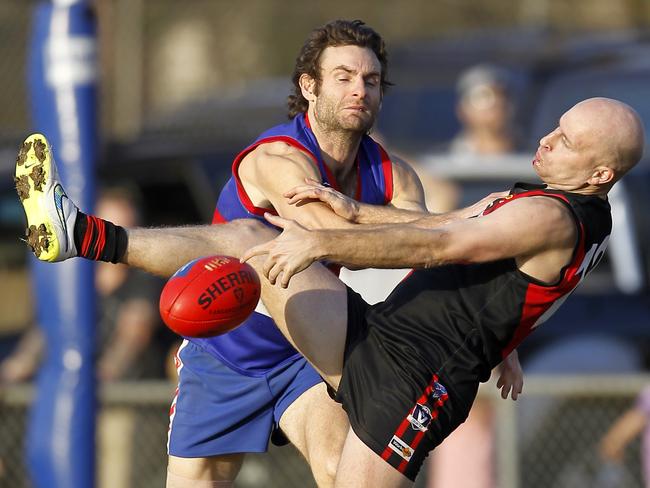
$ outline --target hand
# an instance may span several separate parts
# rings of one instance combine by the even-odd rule
[[[314,252],[316,242],[313,237],[314,232],[307,229],[296,222],[266,213],[264,217],[272,224],[283,229],[282,233],[274,239],[263,244],[254,247],[245,252],[241,258],[241,262],[246,262],[255,256],[268,255],[263,267],[263,272],[271,284],[279,282],[282,288],[287,288],[292,276],[302,271],[318,259]]]
[[[501,389],[501,396],[503,399],[507,399],[510,392],[512,400],[516,401],[523,388],[523,371],[518,359],[518,354],[516,350],[513,350],[502,362],[499,366],[500,375],[497,382],[497,388]]]
[[[305,179],[306,184],[292,188],[282,195],[290,200],[287,202],[292,205],[309,200],[319,200],[327,205],[339,216],[351,222],[357,222],[359,211],[359,203],[353,199],[341,193],[310,178]]]

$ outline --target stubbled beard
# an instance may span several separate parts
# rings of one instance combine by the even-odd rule
[[[373,114],[366,121],[355,117],[351,117],[346,120],[340,120],[337,116],[336,106],[327,99],[319,98],[314,108],[314,114],[322,130],[329,132],[349,132],[361,134],[367,134],[374,124],[375,118]]]

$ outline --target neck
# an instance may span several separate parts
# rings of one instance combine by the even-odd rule
[[[547,183],[547,188],[555,190],[559,190],[582,195],[598,197],[602,199],[607,199],[607,195],[609,188],[597,187],[590,185],[579,187],[569,185],[555,184]]]
[[[310,120],[311,128],[317,140],[324,162],[332,172],[336,178],[341,188],[348,186],[346,183],[348,179],[355,177],[356,173],[353,171],[363,134],[358,132],[347,130],[326,128],[319,124],[315,119],[311,113],[309,120]]]
[[[512,152],[515,150],[512,138],[507,130],[494,131],[490,130],[474,130],[467,133],[467,137],[471,142],[471,146],[480,154],[502,154]]]

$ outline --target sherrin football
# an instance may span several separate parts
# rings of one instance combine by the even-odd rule
[[[162,319],[169,328],[181,336],[194,337],[205,337],[218,335],[228,332],[243,322],[255,309],[259,300],[261,288],[259,278],[256,272],[251,266],[232,257],[219,255],[199,258],[188,263],[179,269],[165,284],[160,297],[159,308]]]

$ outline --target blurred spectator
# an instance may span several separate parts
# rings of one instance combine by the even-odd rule
[[[156,304],[163,284],[160,279],[122,265],[98,263],[96,267],[95,282],[98,295],[97,312],[97,373],[100,380],[109,381],[130,379],[161,378],[165,376],[165,358],[171,335],[161,324]],[[11,354],[0,363],[0,379],[7,383],[26,381],[32,378],[37,368],[44,346],[40,330],[32,326],[23,336]],[[140,220],[136,194],[126,187],[111,187],[102,192],[97,203],[97,214],[126,226],[136,226]]]
[[[622,466],[626,447],[643,432],[641,456],[643,475],[646,488],[650,488],[650,387],[646,387],[638,397],[635,405],[618,418],[604,435],[599,445],[600,457],[607,463]]]
[[[98,350],[97,375],[102,382],[165,378],[165,363],[170,338],[174,337],[161,323],[157,305],[162,285],[161,279],[121,264],[97,263],[95,279],[99,299],[97,305],[98,315],[97,330]],[[129,408],[118,407],[107,410],[102,410],[98,418],[99,449],[104,462],[99,465],[98,478],[100,487],[125,486],[135,486],[132,481],[156,478],[155,473],[143,473],[137,460],[140,453],[146,452],[146,439],[156,437],[157,432],[166,432],[166,423],[160,423],[151,418],[143,418],[144,414]],[[101,192],[96,205],[96,214],[124,226],[133,227],[141,223],[140,208],[136,192],[127,186],[116,186],[105,189]]]
[[[0,384],[10,384],[23,382],[32,379],[39,365],[44,347],[43,340],[43,336],[39,328],[33,327],[29,327],[20,338],[15,348],[0,364]]]
[[[516,130],[513,122],[514,108],[511,98],[512,81],[510,75],[506,70],[495,65],[487,64],[481,64],[472,67],[463,72],[460,76],[456,86],[458,97],[456,112],[462,127],[461,131],[451,142],[448,149],[450,153],[482,156],[499,155],[518,152],[522,149],[521,137]]]
[[[100,379],[106,381],[153,378],[163,378],[165,374],[165,359],[170,340],[172,336],[161,324],[157,305],[163,281],[156,277],[120,264],[97,263],[95,281],[99,298],[98,308],[97,336],[99,347],[97,373]],[[96,207],[96,214],[130,228],[140,223],[139,208],[134,192],[124,187],[114,187],[102,191]]]
[[[158,310],[158,301],[163,282],[159,278],[123,265],[96,263],[95,283],[98,297],[96,330],[97,348],[96,374],[100,381],[108,382],[166,378],[167,353],[171,343],[176,337],[162,325]],[[138,479],[150,478],[159,479],[161,475],[142,473],[140,468],[136,467],[138,453],[143,452],[148,438],[167,431],[166,418],[162,417],[163,424],[152,419],[142,419],[129,408],[118,407],[100,411],[97,419],[98,450],[104,462],[98,465],[98,487],[133,486],[130,479],[135,479],[135,469],[139,470]],[[38,368],[39,361],[45,347],[41,330],[34,326],[27,330],[12,353],[0,365],[0,382],[14,383],[31,380]],[[96,207],[96,214],[126,227],[134,227],[140,223],[138,193],[127,186],[113,186],[101,190]]]
[[[476,201],[491,191],[504,190],[488,182],[478,188],[463,188],[455,179],[469,177],[474,181],[482,174],[491,175],[496,171],[505,175],[506,180],[511,181],[510,173],[518,174],[514,180],[521,180],[522,174],[535,175],[529,164],[524,165],[520,152],[524,149],[523,138],[514,124],[515,105],[512,97],[514,84],[512,76],[506,69],[496,65],[484,63],[470,67],[461,73],[456,84],[456,113],[461,126],[459,133],[449,142],[421,159],[415,168],[423,183],[428,200],[430,195],[443,194],[436,199],[444,201],[445,205],[429,209],[433,211],[447,211]]]

